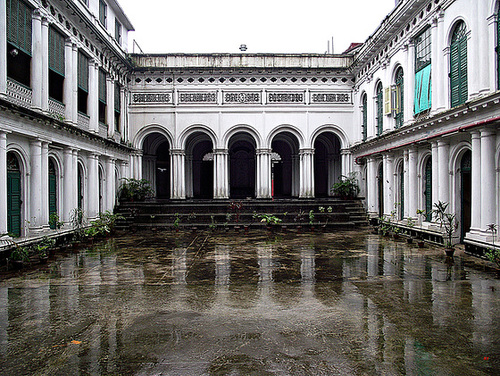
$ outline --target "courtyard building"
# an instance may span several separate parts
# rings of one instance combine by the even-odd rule
[[[55,214],[68,225],[75,208],[81,208],[90,220],[115,206],[117,189],[122,178],[149,179],[157,198],[170,200],[225,199],[315,198],[332,196],[331,187],[341,176],[356,173],[370,218],[390,217],[403,228],[418,222],[419,230],[432,234],[441,230],[430,213],[435,202],[446,202],[459,221],[454,240],[470,247],[494,247],[496,235],[488,225],[499,223],[500,147],[499,127],[500,43],[499,1],[495,0],[398,0],[393,10],[363,44],[355,44],[342,54],[129,54],[126,48],[132,25],[116,0],[0,0],[0,182],[0,233],[24,236],[49,230],[49,216]]]

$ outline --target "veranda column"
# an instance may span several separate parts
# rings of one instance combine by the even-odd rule
[[[479,131],[471,131],[471,148],[472,146],[471,155],[471,197],[473,198],[471,201],[471,226],[470,230],[472,233],[477,232],[481,229],[481,209],[482,205],[481,194],[483,184],[481,177],[481,135]]]
[[[41,174],[42,164],[42,142],[37,139],[30,141],[30,162],[31,166],[30,173],[30,202],[28,219],[30,230],[41,230],[42,204],[42,178]]]
[[[88,166],[88,191],[89,195],[88,210],[88,219],[91,220],[98,218],[99,206],[99,177],[98,168],[99,158],[99,154],[95,153],[90,153],[87,160]]]
[[[90,58],[89,65],[89,85],[88,102],[89,126],[89,131],[97,133],[99,129],[98,118],[98,97],[99,91],[98,78],[99,66],[97,62],[91,59]]]
[[[62,219],[66,224],[70,223],[71,219],[71,214],[72,210],[76,207],[76,203],[73,199],[73,193],[77,183],[73,178],[73,152],[72,148],[65,148],[63,154],[64,154],[63,177],[63,204]]]
[[[409,163],[409,149],[403,151],[404,174],[404,189],[403,194],[404,200],[405,206],[404,204],[403,218],[413,217],[416,214],[409,211],[410,191],[416,188],[409,185],[409,170],[410,172]]]
[[[415,85],[415,45],[413,39],[408,43],[407,60],[407,64],[405,73],[404,88],[404,123],[406,123],[413,120],[414,105]]]
[[[299,196],[300,186],[300,160],[299,156],[295,154],[296,155],[292,155],[292,165],[291,169],[292,183],[292,188],[291,193],[292,197],[297,197]]]
[[[393,157],[390,153],[383,156],[383,173],[384,179],[383,184],[384,190],[383,188],[384,196],[384,214],[389,216],[394,208],[393,194],[394,180],[394,176]]]
[[[49,170],[48,166],[49,160],[49,143],[44,141],[41,146],[41,177],[42,183],[41,187],[42,197],[42,209],[40,222],[42,227],[49,228],[49,218]]]
[[[120,115],[121,113],[120,120],[119,129],[121,134],[121,138],[125,141],[128,141],[128,133],[126,127],[126,122],[128,107],[127,109],[126,93],[125,89],[122,85],[120,88]]]
[[[300,191],[299,198],[314,198],[314,172],[313,163],[314,149],[299,149],[300,163]]]
[[[496,185],[495,156],[495,150],[496,132],[492,129],[487,128],[481,130],[481,211],[481,230],[486,231],[489,224],[493,224],[496,223],[496,194],[497,190]]]
[[[437,141],[431,141],[431,163],[432,183],[431,181],[432,189],[431,196],[433,205],[438,201],[439,193],[439,168],[438,145]],[[419,209],[425,209],[425,205]]]
[[[32,19],[32,60],[31,58],[32,65],[31,69],[32,97],[32,107],[41,111],[42,107],[43,68],[42,61],[43,48],[42,45],[42,14],[37,10],[33,12]]]
[[[0,235],[7,233],[7,171],[7,135],[5,131],[0,131]],[[0,5],[3,3],[0,0]]]
[[[115,203],[116,192],[115,191],[115,167],[116,159],[112,158],[108,158],[106,162],[106,191],[105,196],[106,194],[105,205],[105,210],[113,211]]]
[[[65,105],[65,120],[74,123],[73,112],[73,106],[77,105],[73,97],[74,92],[73,83],[74,83],[73,76],[77,73],[73,66],[73,44],[70,38],[65,39],[65,74],[63,86],[63,102]]]
[[[478,3],[481,1],[477,1],[470,5],[471,15],[469,22],[471,33],[470,42],[467,43],[467,58],[470,63],[467,64],[467,81],[469,98],[474,98],[478,96],[479,88],[479,76],[481,52],[479,49],[480,45],[480,39],[486,37],[483,32],[482,27],[479,23],[478,16]],[[484,19],[482,23],[486,23]]]
[[[439,176],[438,189],[438,200],[434,200],[434,202],[438,201],[449,203],[449,146],[448,142],[439,139],[438,144],[438,171]]]
[[[6,7],[6,0],[0,0],[0,97],[6,95],[7,89],[7,36],[6,38],[7,32]],[[2,231],[1,223],[3,223],[4,219],[0,219],[0,233],[6,233]],[[0,217],[2,217],[1,212]]]
[[[489,57],[496,54],[493,53],[494,49],[489,49],[490,44],[489,41],[490,36],[488,22],[488,6],[486,1],[477,1],[477,24],[480,37],[478,38],[479,64],[475,70],[478,70],[479,76],[478,85],[479,95],[489,91],[489,78],[490,70],[489,66],[490,62]],[[496,89],[492,86],[492,90]]]
[[[435,94],[438,98],[436,111],[444,110],[447,106],[448,100],[448,79],[446,78],[448,70],[445,57],[449,53],[449,49],[446,49],[444,17],[444,12],[439,10],[437,17],[437,35],[438,35],[436,48],[437,52],[437,60],[436,64],[432,63],[432,69],[438,68],[439,76],[433,74],[433,77],[440,77],[445,79],[440,79],[434,80],[436,84],[436,88],[435,93],[432,93],[433,97]]]
[[[73,147],[71,158],[72,169],[73,189],[71,193],[72,196],[73,208],[77,208],[79,200],[78,193],[78,154],[79,150]],[[87,193],[84,189],[85,185],[83,180],[85,176],[82,176],[82,185],[83,183],[82,194],[84,195]],[[84,211],[86,216],[88,208],[84,206],[82,208]],[[89,201],[84,199],[84,205]]]
[[[78,65],[78,48],[77,44],[73,41],[72,46],[72,50],[71,54],[72,58],[72,65],[73,69],[72,82],[71,88],[72,86],[72,112],[70,120],[76,126],[78,122]]]
[[[43,111],[48,111],[49,89],[49,46],[49,22],[47,18],[43,17],[41,29],[42,33],[42,107],[41,105]]]
[[[487,51],[495,51],[497,44],[497,14],[493,13],[487,20],[488,28],[488,44]],[[498,81],[497,72],[497,53],[488,53],[489,65],[489,70],[488,74],[489,80],[488,85],[492,92],[498,87],[497,79]]]
[[[214,149],[214,199],[225,199],[229,198],[229,177],[228,173],[229,169],[228,167],[229,155],[227,149]]]
[[[439,39],[438,22],[439,24],[438,16],[433,18],[431,26],[431,43],[432,47],[431,52],[431,77],[442,77],[441,72],[443,68],[441,64],[438,64],[439,56],[442,52],[438,47],[439,43]],[[440,79],[438,80],[433,80],[431,90],[431,112],[436,113],[440,106],[439,102],[440,100],[439,93],[440,89],[438,81],[442,81]],[[412,70],[415,71],[415,67],[412,68]]]
[[[115,113],[114,105],[115,101],[114,100],[114,94],[115,88],[114,81],[110,75],[106,75],[106,95],[107,93],[106,101],[107,105],[106,106],[106,120],[108,127],[108,138],[113,138],[115,133],[115,118],[114,111]]]
[[[256,198],[271,198],[271,149],[256,149],[257,165],[257,171],[256,175],[257,179],[256,184]]]
[[[374,157],[368,157],[367,160],[367,204],[368,212],[369,216],[374,218],[378,216],[377,203],[377,170],[376,161]]]
[[[414,147],[410,147],[408,155],[409,157],[408,169],[409,167],[407,185],[405,191],[408,191],[408,204],[404,206],[408,206],[408,217],[414,218],[416,217],[417,203],[418,198],[417,177],[417,149]]]
[[[171,172],[172,170],[171,178],[171,199],[185,199],[185,154],[184,150],[180,149],[172,149],[171,152]]]
[[[342,149],[340,153],[341,163],[341,175],[348,176],[352,171],[351,172],[352,159],[352,155],[350,151],[346,149]],[[332,184],[336,182],[337,182],[338,178],[339,177],[335,178],[334,177]]]

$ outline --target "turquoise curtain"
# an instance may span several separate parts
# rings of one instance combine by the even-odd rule
[[[415,74],[415,96],[414,113],[417,114],[422,112],[431,108],[432,93],[431,86],[431,65],[429,64]]]

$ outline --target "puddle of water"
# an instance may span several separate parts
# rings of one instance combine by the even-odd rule
[[[288,234],[272,235],[261,233],[219,235],[207,233],[189,234],[144,233],[116,238],[76,253],[60,255],[45,267],[20,274],[3,275],[0,284],[0,374],[121,375],[378,375],[487,375],[500,373],[500,282],[494,276],[466,267],[458,256],[450,264],[442,255],[442,250],[418,249],[404,243],[395,243],[361,231],[326,234]]]

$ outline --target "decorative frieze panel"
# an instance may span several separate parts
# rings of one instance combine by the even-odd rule
[[[308,94],[310,94],[310,103],[313,104],[352,104],[352,97],[351,92],[343,91],[328,91],[316,92],[312,91]]]
[[[131,95],[132,104],[173,104],[173,97],[172,92],[163,92],[161,93],[135,93]]]
[[[261,95],[261,91],[254,91],[250,92],[244,91],[223,91],[222,100],[222,104],[261,104],[262,102]]]
[[[305,104],[305,91],[266,91],[266,104]]]
[[[178,104],[217,104],[217,91],[201,91],[197,92],[185,91],[178,91]]]

